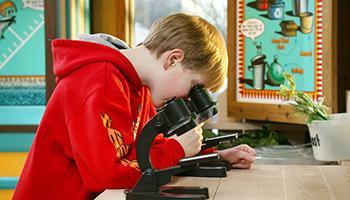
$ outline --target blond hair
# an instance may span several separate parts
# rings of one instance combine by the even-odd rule
[[[183,64],[186,68],[203,76],[204,80],[204,86],[213,92],[217,91],[223,84],[227,73],[228,62],[227,53],[225,42],[220,32],[211,24],[202,18],[198,16],[181,13],[177,13],[172,15],[161,18],[153,24],[147,37],[143,43],[144,46],[149,49],[152,53],[156,53],[157,58],[166,51],[178,48],[184,51],[184,57]]]

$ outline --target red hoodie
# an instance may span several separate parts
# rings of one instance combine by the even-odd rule
[[[52,45],[54,65],[54,72],[56,76],[57,85],[46,108],[44,115],[37,131],[36,136],[28,156],[13,198],[18,199],[91,199],[107,188],[132,188],[141,174],[136,161],[135,140],[147,121],[155,114],[155,110],[151,103],[149,90],[141,84],[140,79],[131,63],[119,51],[106,46],[89,42],[66,40],[54,40]],[[185,155],[181,146],[176,140],[157,137],[151,148],[151,158],[153,165],[157,168],[163,168],[175,165]]]

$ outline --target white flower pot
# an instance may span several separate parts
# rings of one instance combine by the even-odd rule
[[[325,161],[331,161],[350,160],[350,113],[339,113],[330,115],[330,120],[316,120],[312,121],[312,123],[308,125],[315,159]]]

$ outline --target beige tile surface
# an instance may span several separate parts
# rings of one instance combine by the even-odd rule
[[[293,199],[304,200],[348,200],[350,196],[350,165],[256,165],[250,170],[229,170],[227,178],[210,178],[188,177],[178,177],[174,179],[170,185],[177,186],[203,186],[208,187],[211,200],[229,200],[233,199],[238,200],[289,200]],[[96,199],[100,200],[125,199],[124,190],[106,190]]]

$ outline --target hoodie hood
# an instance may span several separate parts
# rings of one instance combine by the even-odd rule
[[[107,34],[100,33],[98,34],[82,34],[78,35],[78,40],[92,42],[107,46],[117,50],[122,49],[129,49],[129,46],[123,41],[117,38]]]
[[[56,77],[56,82],[67,76],[73,72],[89,64],[97,62],[109,62],[115,65],[124,75],[128,77],[132,77],[133,80],[129,80],[135,84],[140,85],[141,81],[134,68],[130,61],[122,54],[117,50],[122,49],[128,49],[129,47],[122,41],[109,35],[105,34],[96,34],[92,35],[85,34],[78,36],[78,40],[73,40],[59,39],[53,40],[52,44],[53,60],[53,71]]]

